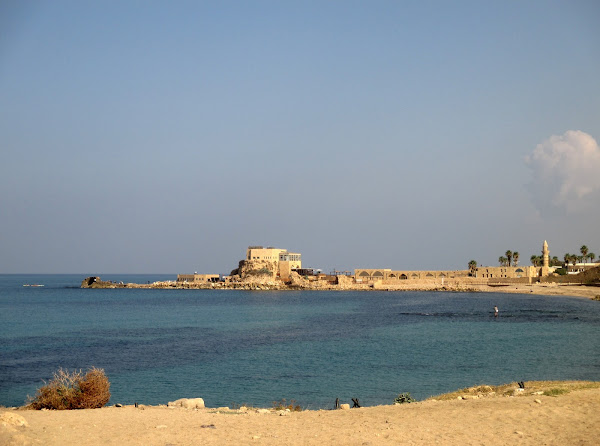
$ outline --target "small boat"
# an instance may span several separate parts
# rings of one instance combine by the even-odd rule
[[[41,284],[25,284],[22,286],[27,287],[42,287],[45,285]]]

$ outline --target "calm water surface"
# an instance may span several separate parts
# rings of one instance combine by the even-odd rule
[[[418,399],[480,383],[499,384],[517,380],[552,379],[600,380],[600,302],[574,298],[486,293],[390,292],[262,292],[219,290],[85,290],[78,288],[85,275],[0,275],[0,405],[19,405],[60,367],[69,369],[104,368],[111,382],[112,402],[158,404],[182,397],[203,397],[209,407],[246,403],[269,408],[274,400],[294,399],[305,408],[331,407],[338,396],[344,403],[356,396],[364,405],[389,404],[399,393],[408,392]],[[102,279],[141,283],[162,279],[173,279],[172,275],[138,276],[102,275]],[[500,307],[500,317],[493,317],[493,305]],[[38,288],[21,286],[33,283],[45,284]]]

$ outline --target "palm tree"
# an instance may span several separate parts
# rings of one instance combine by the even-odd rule
[[[591,253],[588,253],[588,257],[589,257],[591,262],[594,263],[594,260],[596,256],[593,252],[589,252]]]
[[[508,250],[507,250],[505,254],[505,255],[507,259],[507,266],[510,266],[512,262],[512,259],[513,255],[512,251]]]
[[[571,254],[567,253],[565,253],[563,260],[564,258],[564,264],[567,265],[568,265],[569,262],[571,257]]]
[[[530,258],[531,263],[536,267],[538,267],[540,262],[540,256],[534,255],[533,254]]]
[[[557,256],[553,256],[551,262],[551,266],[561,266],[561,263]]]
[[[501,266],[505,266],[507,259],[506,257],[502,256],[501,255],[498,259],[499,262]]]
[[[574,255],[570,255],[570,260],[573,266],[577,263],[577,256],[573,254]]]
[[[519,257],[519,252],[515,252],[517,251],[513,252],[513,263],[515,267],[518,265]]]
[[[584,259],[584,256],[576,256],[576,259],[578,263],[583,263]]]
[[[584,261],[587,260],[588,248],[586,245],[582,245],[584,246],[581,246],[580,251],[582,255]]]
[[[474,260],[470,260],[468,264],[469,274],[472,275],[475,271],[477,267],[477,262]]]

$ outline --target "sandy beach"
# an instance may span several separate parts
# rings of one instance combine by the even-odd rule
[[[600,296],[600,287],[596,286],[572,284],[566,285],[555,283],[513,284],[500,285],[456,284],[447,284],[443,286],[433,283],[428,284],[420,283],[411,283],[391,286],[389,285],[379,285],[375,289],[381,291],[442,291],[459,292],[492,293],[529,294],[593,299]]]
[[[554,283],[541,283],[543,284],[523,285],[492,286],[486,285],[476,286],[472,286],[474,291],[491,292],[515,293],[522,294],[551,295],[570,297],[582,297],[592,299],[600,295],[600,287],[596,286],[576,285],[562,285]]]
[[[474,444],[499,445],[508,444],[535,445],[596,444],[600,434],[600,385],[596,383],[573,383],[573,389],[554,396],[543,394],[539,386],[530,387],[526,382],[526,389],[519,393],[516,384],[505,386],[514,396],[498,393],[480,394],[477,388],[463,391],[461,396],[449,395],[447,400],[430,400],[415,403],[341,410],[327,410],[292,412],[247,408],[237,409],[193,409],[141,406],[137,408],[132,406],[68,411],[39,411],[16,409],[0,409],[0,445],[197,445],[261,444],[266,445],[317,445],[330,444],[355,445],[418,444],[470,445]],[[567,388],[563,384],[548,382],[542,388]]]

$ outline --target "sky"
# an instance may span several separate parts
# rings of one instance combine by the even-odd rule
[[[544,1],[159,1],[29,1],[0,1],[0,273],[227,273],[238,265],[249,245],[272,246],[302,253],[303,265],[330,271],[360,268],[423,269],[466,269],[470,259],[492,267],[507,250],[518,251],[525,266],[548,239],[551,256],[578,252],[583,244],[600,257],[600,3],[594,0]]]

